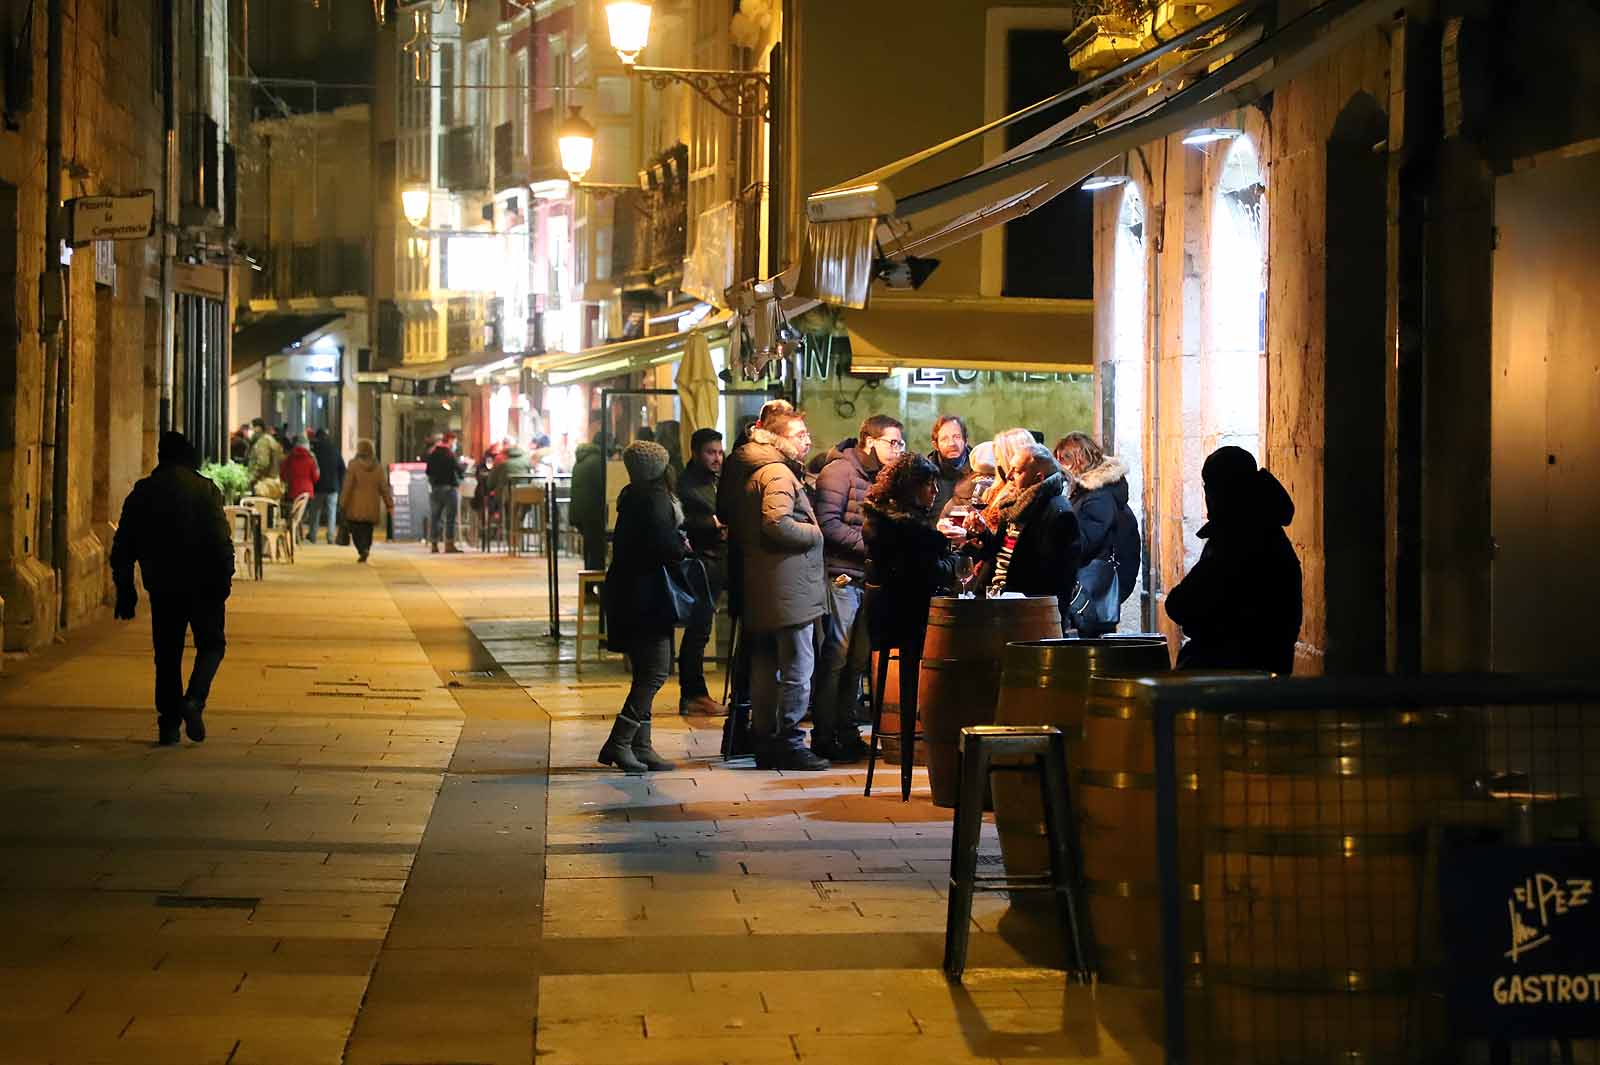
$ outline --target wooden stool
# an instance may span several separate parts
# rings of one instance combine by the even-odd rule
[[[1055,726],[1004,726],[982,725],[963,728],[960,739],[960,786],[953,835],[945,952],[943,967],[949,979],[959,981],[964,970],[971,920],[972,897],[975,891],[1050,891],[1055,895],[1067,957],[1082,981],[1089,982],[1091,966],[1084,939],[1080,936],[1073,886],[1078,871],[1070,850],[1070,802],[1066,776],[1066,741]],[[1051,861],[1050,873],[997,877],[976,875],[977,851],[982,823],[984,795],[991,771],[1036,772],[1039,776]],[[993,764],[995,759],[1031,759],[1031,764]]]
[[[581,670],[584,659],[583,649],[586,642],[594,642],[596,646],[596,661],[604,661],[603,611],[597,611],[596,631],[592,634],[587,633],[585,624],[591,588],[595,591],[596,598],[602,592],[605,581],[605,570],[579,570],[577,587],[578,595],[575,643],[577,668]]]
[[[879,649],[876,679],[872,678],[869,670],[869,695],[872,711],[869,739],[869,751],[864,796],[870,797],[876,761],[881,749],[880,733],[888,670],[891,655],[903,664],[898,648]],[[902,801],[909,801],[915,757],[916,723],[916,706],[906,707],[902,701],[900,708],[901,734],[901,779]]]

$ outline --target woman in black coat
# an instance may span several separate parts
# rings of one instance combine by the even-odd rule
[[[612,563],[606,575],[604,591],[608,649],[627,653],[631,670],[631,687],[597,760],[631,773],[672,769],[673,765],[653,751],[651,731],[653,698],[671,674],[676,617],[665,585],[664,566],[685,559],[689,546],[682,532],[683,512],[667,481],[668,453],[660,444],[637,440],[623,451],[623,461],[631,481],[618,496]]]
[[[966,548],[977,553],[984,566],[982,581],[990,596],[1010,592],[1032,597],[1056,596],[1064,632],[1072,627],[1070,607],[1080,561],[1080,531],[1072,506],[1065,492],[1066,480],[1051,452],[1037,443],[1022,449],[1009,471],[1011,492],[995,509],[999,527],[991,530],[980,517],[974,525],[977,539]]]
[[[939,488],[939,469],[927,457],[917,454],[905,454],[883,468],[865,498],[863,536],[867,552],[866,575],[869,638],[874,651],[899,650],[900,713],[914,719],[919,671],[931,597],[949,593],[957,578],[958,558],[945,536],[936,530],[934,506]]]
[[[1302,619],[1301,569],[1299,560],[1284,530],[1294,515],[1294,504],[1279,481],[1241,448],[1230,446],[1218,449],[1207,458],[1202,469],[1208,521],[1196,534],[1206,542],[1199,561],[1166,598],[1168,618],[1182,627],[1186,640],[1178,655],[1177,669],[1231,669],[1262,670],[1286,675],[1292,672],[1295,646]]]

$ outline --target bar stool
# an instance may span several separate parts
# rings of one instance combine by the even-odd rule
[[[1088,983],[1092,967],[1087,940],[1080,935],[1073,884],[1078,872],[1070,842],[1070,803],[1066,774],[1066,744],[1061,731],[1053,726],[989,726],[964,727],[960,740],[961,778],[953,835],[946,940],[943,967],[949,979],[959,981],[964,972],[974,891],[1050,891],[1055,895],[1067,957],[1082,981]],[[1036,772],[1039,776],[1051,861],[1050,873],[999,877],[977,875],[977,851],[989,774],[994,771]],[[1030,759],[1022,764],[1006,764],[1013,759]]]
[[[890,656],[905,665],[898,648],[878,649],[878,661],[875,680],[869,672],[869,694],[872,710],[872,718],[869,733],[869,751],[864,796],[870,798],[876,762],[881,749],[880,732]],[[915,706],[908,708],[902,702],[900,712],[901,726],[900,741],[902,802],[909,801],[915,758],[916,725],[917,715]]]
[[[603,611],[598,611],[595,632],[591,634],[586,631],[587,608],[591,598],[591,588],[597,603],[605,582],[605,570],[579,570],[577,590],[578,595],[575,643],[577,669],[581,670],[584,659],[583,647],[586,642],[596,643],[596,661],[604,661]]]

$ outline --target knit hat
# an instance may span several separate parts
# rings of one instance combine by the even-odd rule
[[[647,483],[657,480],[664,474],[668,461],[668,452],[662,445],[648,441],[635,441],[625,448],[622,455],[623,462],[632,483]]]

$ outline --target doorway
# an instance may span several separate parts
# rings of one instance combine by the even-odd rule
[[[1495,226],[1500,239],[1493,261],[1493,352],[1490,460],[1493,557],[1491,565],[1491,667],[1497,671],[1593,671],[1594,657],[1590,628],[1593,589],[1600,587],[1600,558],[1592,546],[1600,524],[1600,259],[1593,253],[1600,240],[1600,153],[1545,162],[1497,179],[1495,190]]]

